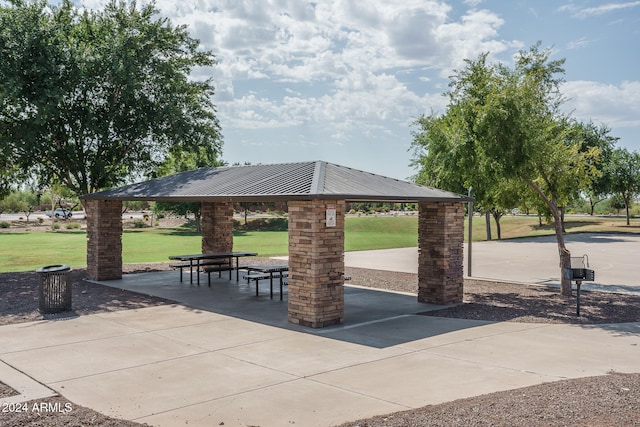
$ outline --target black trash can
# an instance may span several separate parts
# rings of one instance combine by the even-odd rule
[[[63,265],[51,265],[36,269],[39,277],[39,310],[44,313],[55,313],[72,309],[72,293],[71,284],[68,280],[69,274],[71,270],[69,266]]]

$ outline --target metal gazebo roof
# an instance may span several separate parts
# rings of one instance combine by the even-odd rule
[[[469,201],[468,197],[322,161],[209,168],[202,168],[83,196],[84,199],[110,200],[140,200],[185,202],[227,200],[242,201],[257,201],[335,199],[350,201],[378,201],[401,202],[434,201]]]

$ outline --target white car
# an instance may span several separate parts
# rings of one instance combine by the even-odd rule
[[[58,219],[62,218],[63,219],[68,219],[72,217],[72,213],[70,210],[59,208],[58,208],[53,211],[53,216],[51,211],[47,211],[46,214],[48,217],[52,217],[52,216]]]

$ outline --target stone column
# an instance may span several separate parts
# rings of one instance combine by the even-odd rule
[[[87,218],[87,275],[94,280],[116,280],[122,278],[122,202],[109,200],[85,200],[84,205]]]
[[[418,241],[419,247],[419,255],[418,278],[419,284],[418,301],[436,304],[446,304],[459,303],[463,301],[463,248],[464,226],[464,207],[462,202],[420,202],[419,207]]]
[[[313,200],[311,201],[290,201],[288,205],[289,265],[288,317],[290,323],[317,328],[344,323],[344,218],[345,202],[341,200]],[[335,226],[327,226],[327,210],[335,209],[336,217]]]
[[[210,253],[231,252],[233,248],[233,206],[232,202],[201,202],[201,209],[202,245],[202,253]]]

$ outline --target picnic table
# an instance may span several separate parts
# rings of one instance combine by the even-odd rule
[[[249,265],[244,267],[248,272],[246,277],[248,282],[250,280],[255,280],[256,284],[256,296],[259,296],[259,280],[269,278],[270,280],[270,298],[273,299],[273,278],[279,278],[280,286],[280,300],[283,301],[283,291],[284,279],[287,275],[288,269],[288,264],[278,264],[276,265]]]
[[[256,252],[221,252],[219,253],[192,254],[186,255],[177,255],[169,256],[169,260],[179,260],[185,264],[175,264],[175,268],[180,268],[180,281],[182,281],[182,268],[187,267],[186,261],[190,270],[190,283],[193,283],[193,268],[196,267],[197,275],[197,284],[200,285],[200,277],[199,272],[201,267],[206,266],[212,266],[211,269],[219,272],[229,270],[229,280],[231,280],[232,270],[236,269],[236,281],[239,281],[239,257],[257,256]],[[235,257],[235,268],[232,264]]]

